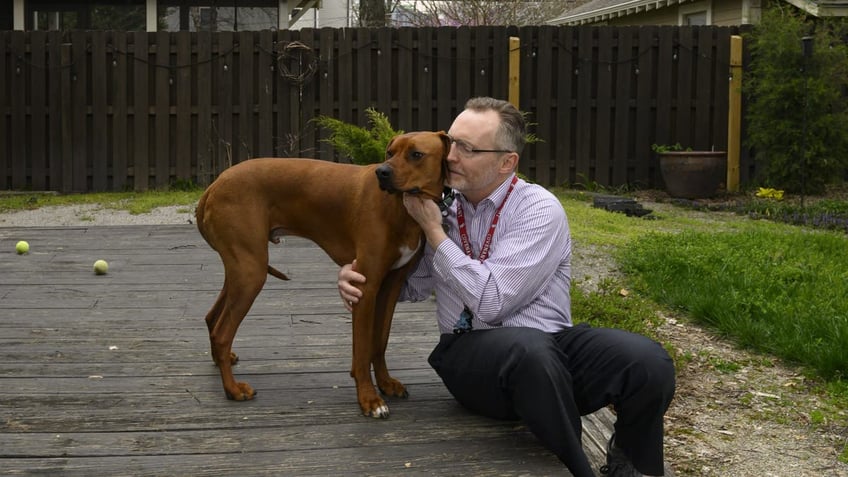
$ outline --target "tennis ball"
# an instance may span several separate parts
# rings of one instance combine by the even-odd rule
[[[97,260],[94,264],[94,273],[98,275],[103,275],[107,273],[108,269],[108,263],[104,260],[100,259],[102,260]]]
[[[16,245],[16,250],[18,254],[27,254],[29,251],[30,247],[27,241],[18,241]]]

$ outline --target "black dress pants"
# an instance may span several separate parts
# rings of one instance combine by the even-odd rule
[[[612,403],[616,411],[616,444],[640,472],[649,475],[663,475],[663,416],[674,394],[675,380],[673,361],[659,344],[641,335],[615,329],[595,328],[582,324],[554,334],[530,328],[502,328],[473,331],[458,335],[444,333],[429,358],[429,362],[458,402],[471,411],[497,419],[521,419],[536,436],[578,477],[595,475],[581,447],[582,417]]]

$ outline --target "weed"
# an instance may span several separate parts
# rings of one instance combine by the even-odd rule
[[[717,357],[713,357],[708,360],[708,362],[711,366],[718,371],[726,374],[730,374],[738,372],[743,366],[734,361],[722,359]]]

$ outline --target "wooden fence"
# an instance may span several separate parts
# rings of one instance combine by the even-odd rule
[[[661,181],[651,144],[679,142],[694,148],[726,148],[729,38],[739,30],[728,27],[539,27],[408,28],[394,29],[307,29],[298,31],[222,32],[0,32],[0,190],[96,191],[165,188],[184,181],[204,185],[231,164],[259,156],[300,156],[339,160],[312,119],[321,114],[364,125],[366,108],[372,107],[388,115],[396,130],[446,130],[466,99],[479,94],[507,98],[510,36],[520,38],[520,108],[528,113],[534,132],[542,141],[528,147],[519,166],[522,173],[544,185],[593,182],[605,186],[661,187]],[[751,162],[743,150],[742,181],[747,180]]]

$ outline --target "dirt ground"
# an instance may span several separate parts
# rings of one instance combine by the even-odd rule
[[[838,462],[838,456],[848,441],[848,429],[822,419],[817,411],[823,404],[803,375],[776,359],[743,350],[688,321],[685,317],[668,315],[659,331],[663,341],[672,345],[679,364],[676,395],[667,414],[666,441],[667,460],[677,476],[729,477],[848,476],[848,464]],[[125,212],[87,206],[40,209],[9,214],[0,214],[0,226],[158,224],[189,223],[192,219],[191,211],[184,207],[161,208],[150,214],[131,216]],[[590,248],[576,247],[574,261],[574,276],[578,279],[593,281],[616,275],[616,268],[609,255]],[[657,206],[647,202],[648,209]]]
[[[848,476],[848,464],[839,462],[838,455],[846,444],[848,429],[826,422],[816,423],[816,410],[821,404],[819,397],[812,392],[803,375],[773,358],[744,351],[683,319],[666,316],[666,323],[660,331],[663,340],[673,344],[685,363],[678,371],[677,393],[667,414],[667,458],[679,476]]]

